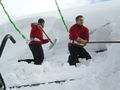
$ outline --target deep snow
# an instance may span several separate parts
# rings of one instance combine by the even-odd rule
[[[0,38],[2,38],[8,33],[12,35],[16,40],[17,42],[14,46],[9,40],[8,42],[2,56],[0,60],[0,66],[1,66],[0,70],[5,80],[7,87],[16,85],[20,85],[44,82],[59,80],[68,79],[75,79],[80,78],[77,80],[72,82],[68,82],[61,84],[42,85],[38,87],[25,88],[21,88],[20,90],[40,90],[38,89],[45,90],[51,89],[54,90],[75,90],[73,89],[80,90],[119,90],[120,82],[120,56],[119,54],[120,50],[120,46],[119,44],[115,44],[105,45],[106,44],[98,45],[89,45],[85,48],[89,51],[93,58],[91,62],[88,66],[83,65],[77,68],[73,67],[70,67],[67,63],[67,59],[69,54],[67,48],[68,38],[68,34],[65,29],[57,13],[58,12],[47,12],[49,13],[45,13],[34,15],[17,18],[15,21],[16,25],[20,28],[23,33],[29,38],[30,27],[30,23],[32,22],[36,22],[39,17],[42,16],[44,17],[46,21],[46,25],[45,29],[49,36],[53,39],[57,38],[57,43],[53,49],[52,50],[48,50],[48,48],[49,44],[43,46],[45,51],[45,60],[42,66],[36,66],[32,64],[22,63],[17,63],[17,60],[20,59],[28,58],[32,58],[32,55],[27,44],[26,43],[16,31],[14,31],[12,26],[8,23],[5,24],[0,26]],[[120,35],[119,31],[120,27],[120,13],[117,11],[120,7],[119,5],[120,1],[116,0],[114,0],[114,1],[97,4],[89,5],[86,7],[81,7],[73,9],[68,10],[64,10],[63,13],[69,27],[73,24],[74,24],[74,19],[76,15],[81,14],[85,16],[85,25],[89,27],[91,33],[90,38],[91,36],[91,41],[112,40],[120,40]],[[102,49],[107,49],[105,48],[109,49],[107,51],[102,53],[96,54],[94,51]],[[1,42],[3,40],[1,39],[0,39]],[[14,89],[14,90],[18,90],[18,89]]]

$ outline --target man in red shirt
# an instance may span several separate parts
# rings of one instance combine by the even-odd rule
[[[34,64],[39,65],[41,65],[44,59],[44,54],[42,46],[42,44],[45,44],[49,42],[49,39],[43,39],[43,30],[45,22],[44,19],[42,19],[42,18],[38,20],[38,23],[35,23],[31,24],[31,29],[32,27],[30,35],[31,43],[30,41],[29,46],[34,58]]]
[[[77,16],[76,19],[76,24],[71,27],[69,33],[69,37],[70,41],[68,45],[70,54],[68,62],[70,65],[75,65],[75,67],[77,63],[79,63],[81,62],[77,59],[81,58],[85,58],[87,60],[91,59],[91,57],[89,53],[84,49],[84,46],[86,46],[88,41],[89,41],[89,32],[88,28],[83,25],[84,21],[84,20],[83,16],[79,15],[81,16]]]

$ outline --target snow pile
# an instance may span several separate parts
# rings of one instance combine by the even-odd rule
[[[112,44],[114,45],[109,46],[109,50],[107,54],[108,56],[106,63],[109,65],[106,65],[106,67],[104,71],[106,71],[106,75],[105,73],[106,78],[102,79],[104,80],[104,83],[101,85],[104,85],[104,88],[107,90],[108,89],[107,85],[110,86],[108,87],[112,89],[110,90],[119,90],[119,88],[120,82],[119,84],[120,76],[120,57],[119,59],[120,45],[118,44],[114,44],[116,45]],[[113,24],[113,31],[111,35],[111,39],[114,40],[118,40],[119,42],[120,38],[120,31],[119,33],[120,25],[120,18],[118,18]]]

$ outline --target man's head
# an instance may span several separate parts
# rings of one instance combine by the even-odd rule
[[[76,23],[81,26],[82,24],[83,26],[84,21],[84,17],[81,15],[80,15],[76,17]]]
[[[39,24],[43,27],[44,27],[45,21],[43,18],[40,18],[38,21]]]

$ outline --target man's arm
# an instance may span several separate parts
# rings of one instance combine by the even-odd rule
[[[73,26],[70,30],[70,35],[72,38],[74,40],[85,45],[87,44],[88,40],[87,38],[88,34],[89,33],[85,32],[85,37],[86,39],[85,40],[80,37],[79,36],[74,27]]]
[[[84,31],[84,39],[83,39],[79,37],[78,37],[77,41],[80,42],[85,45],[89,42],[89,30],[86,28]]]

